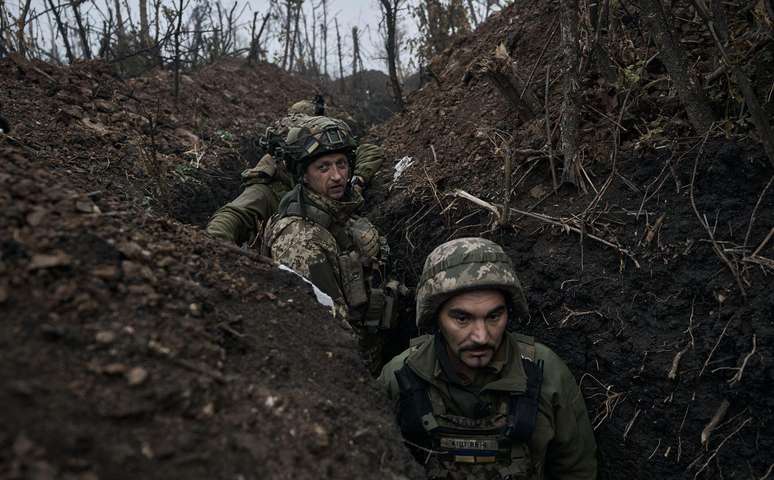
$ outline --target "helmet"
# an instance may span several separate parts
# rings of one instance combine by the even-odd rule
[[[302,114],[311,116],[315,115],[315,104],[308,100],[301,100],[291,105],[288,109],[288,114]]]
[[[298,178],[302,176],[307,166],[314,160],[323,155],[333,153],[344,153],[349,158],[351,168],[354,157],[354,154],[357,144],[347,124],[342,121],[323,116],[307,117],[298,125],[289,129],[285,143],[286,152],[285,157],[288,169]]]
[[[462,238],[449,241],[435,248],[427,257],[417,289],[416,304],[416,325],[421,330],[429,330],[435,325],[437,312],[443,303],[455,295],[464,291],[480,289],[494,289],[502,291],[506,296],[515,315],[522,317],[528,316],[528,308],[522,287],[509,257],[498,244],[484,238]]]

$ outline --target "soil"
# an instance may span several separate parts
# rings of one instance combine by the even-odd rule
[[[194,194],[184,212],[175,195],[190,195],[176,183],[173,171],[181,165],[194,169],[186,152],[194,131],[205,154],[196,173],[210,168],[233,183],[239,176],[222,173],[225,165],[241,163],[236,142],[217,132],[221,129],[252,131],[253,125],[279,114],[306,85],[266,64],[250,69],[228,63],[210,68],[185,81],[179,111],[165,103],[167,76],[121,82],[102,64],[79,64],[67,69],[28,63],[18,68],[6,61],[0,70],[2,114],[15,128],[0,140],[0,366],[0,478],[35,479],[208,478],[417,478],[422,472],[403,447],[386,399],[379,393],[362,360],[354,336],[317,303],[307,283],[253,253],[210,239],[199,229],[178,220],[194,221],[215,210]],[[143,131],[143,122],[132,115],[132,98],[161,99],[155,118],[163,118],[152,135]],[[230,103],[215,98],[227,91],[217,86],[232,75],[238,67],[242,81],[228,84],[236,92],[260,84],[259,95]],[[154,135],[164,169],[146,165],[143,150]],[[156,191],[155,179],[163,178],[167,191]],[[209,110],[197,120],[195,111]]]
[[[566,361],[581,385],[599,443],[602,478],[686,478],[767,478],[772,470],[774,402],[768,392],[774,378],[772,362],[774,303],[771,268],[750,261],[751,253],[761,246],[757,256],[774,259],[774,242],[764,240],[774,226],[774,194],[771,165],[752,131],[743,128],[702,138],[692,134],[684,110],[663,80],[664,70],[650,65],[630,88],[605,83],[592,68],[582,78],[583,111],[579,146],[589,180],[586,192],[565,186],[553,193],[542,117],[521,124],[501,93],[484,79],[466,74],[476,62],[502,42],[508,45],[524,81],[535,71],[532,84],[542,104],[547,64],[559,71],[559,33],[550,36],[558,11],[552,2],[516,2],[468,36],[460,38],[430,65],[438,79],[410,95],[406,110],[375,130],[392,161],[381,173],[383,185],[370,190],[371,217],[388,236],[398,270],[407,284],[416,285],[425,256],[438,244],[453,238],[481,235],[499,242],[510,254],[526,288],[532,316],[517,328],[552,347]],[[513,154],[511,216],[499,223],[493,213],[454,194],[459,188],[489,203],[502,206],[504,195],[504,159],[510,150]],[[648,59],[654,52],[647,42],[618,59],[623,67]],[[559,83],[552,84],[548,103],[552,126],[557,124],[561,99]],[[692,206],[692,201],[739,277],[721,260]],[[702,432],[726,401],[727,411],[703,445]],[[701,34],[691,55],[706,58],[712,44]],[[394,166],[406,155],[415,161],[394,183]],[[556,134],[553,154],[561,161]],[[522,213],[544,215],[540,219]]]
[[[179,102],[173,101],[171,74],[162,71],[125,81],[100,62],[83,62],[67,67],[2,59],[0,63],[0,114],[12,123],[11,135],[0,135],[0,368],[0,478],[421,478],[421,469],[403,447],[388,404],[370,378],[352,335],[316,302],[308,285],[257,255],[210,239],[200,230],[212,211],[238,194],[239,172],[256,161],[255,137],[293,101],[310,96],[310,83],[270,65],[247,66],[237,60],[223,61],[183,77]],[[557,126],[561,106],[557,14],[555,2],[522,1],[500,12],[471,34],[461,36],[429,65],[435,79],[408,95],[407,110],[371,131],[392,158],[366,193],[371,217],[389,238],[396,271],[407,284],[415,286],[426,254],[445,239],[481,235],[500,242],[511,256],[526,288],[532,315],[517,327],[558,351],[581,384],[599,444],[602,478],[701,478],[766,478],[772,472],[772,368],[774,301],[771,285],[774,241],[764,241],[774,225],[772,170],[747,116],[727,119],[705,138],[694,133],[657,57],[634,15],[615,11],[625,28],[605,33],[608,49],[624,78],[610,79],[595,66],[583,69],[580,146],[588,191],[565,187],[553,192],[542,117],[519,123],[514,108],[473,66],[502,42]],[[694,69],[705,75],[714,71],[717,55],[698,21],[681,25]],[[458,188],[496,206],[505,198],[503,163],[513,153],[511,212],[507,222],[454,193]],[[761,47],[746,66],[761,97],[766,98],[774,70]],[[744,111],[723,77],[708,87],[716,113]],[[399,353],[413,332],[413,316],[408,311],[389,349]],[[415,161],[396,181],[392,167],[406,155]],[[731,31],[744,30],[744,12],[728,19]],[[705,429],[714,415],[726,409],[715,429]],[[561,163],[556,132],[551,153]],[[549,99],[542,94],[550,63]]]

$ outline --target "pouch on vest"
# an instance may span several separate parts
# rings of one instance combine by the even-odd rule
[[[401,369],[395,371],[395,375],[399,389],[398,423],[404,437],[417,441],[428,438],[429,433],[437,428],[438,424],[432,413],[432,407],[430,399],[427,393],[427,388],[423,381],[414,373],[408,365],[404,365]]]
[[[400,283],[396,280],[391,280],[379,288],[371,288],[368,309],[365,316],[364,324],[367,328],[375,330],[384,330],[397,328],[399,323],[398,314],[398,300],[400,293]]]
[[[365,305],[368,301],[368,294],[366,290],[364,271],[358,253],[353,251],[347,254],[339,256],[340,271],[342,288],[347,304],[350,309],[354,309]]]

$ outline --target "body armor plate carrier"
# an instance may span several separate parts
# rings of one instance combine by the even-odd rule
[[[434,412],[428,383],[417,375],[407,364],[395,373],[400,391],[398,415],[398,422],[404,437],[412,445],[420,447],[423,451],[438,455],[438,460],[443,462],[510,465],[515,455],[529,457],[527,444],[535,429],[541,385],[543,378],[543,362],[534,360],[535,348],[531,338],[519,336],[519,344],[522,356],[522,361],[527,378],[526,392],[510,394],[504,409],[484,419],[473,419]],[[515,472],[503,478],[518,478],[518,474],[528,472]]]

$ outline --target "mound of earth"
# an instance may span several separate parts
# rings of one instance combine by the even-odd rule
[[[289,81],[274,67],[247,71],[235,63],[212,67],[184,81],[179,112],[170,104],[168,78],[163,75],[122,82],[100,64],[79,64],[69,68],[24,63],[11,69],[7,62],[0,69],[2,114],[15,126],[11,135],[0,135],[0,333],[0,477],[40,479],[203,478],[417,478],[422,472],[402,445],[387,402],[377,390],[364,365],[352,334],[317,303],[308,284],[257,255],[210,239],[198,229],[149,209],[142,196],[153,197],[164,168],[177,169],[200,144],[201,162],[219,170],[230,161],[241,162],[226,134],[281,113],[304,85]],[[274,96],[256,95],[242,103],[224,103],[222,84],[239,91],[234,68]]]
[[[520,123],[514,108],[488,80],[470,72],[502,42],[540,101],[548,107],[550,126],[557,126],[562,101],[558,70],[561,62],[556,2],[516,2],[471,34],[458,39],[430,65],[437,79],[409,96],[406,110],[375,130],[393,162],[381,173],[384,186],[371,190],[372,216],[387,235],[406,284],[415,285],[425,256],[437,245],[451,238],[482,235],[501,243],[512,257],[527,291],[532,314],[519,328],[549,345],[565,359],[581,384],[600,447],[603,478],[689,478],[767,478],[772,472],[774,402],[767,391],[772,381],[774,297],[771,286],[774,267],[774,191],[772,169],[747,120],[706,136],[695,136],[652,46],[647,41],[630,43],[624,39],[640,36],[636,17],[626,19],[632,30],[617,31],[621,43],[609,42],[626,82],[609,84],[597,70],[583,70],[579,147],[587,190],[552,189],[549,155],[561,166],[558,133],[553,135],[553,149],[546,148],[545,115]],[[713,46],[700,22],[682,24],[694,65],[704,74],[712,73]],[[504,219],[505,159],[512,160],[510,212]],[[764,57],[755,68],[755,85],[772,85]],[[715,84],[714,106],[738,102]],[[544,98],[546,72],[550,64],[549,99]],[[746,17],[741,13],[728,21],[737,27]]]
[[[254,142],[269,124],[286,113],[288,105],[313,94],[315,88],[299,77],[290,75],[273,65],[263,64],[250,67],[238,60],[225,60],[181,76],[179,100],[175,102],[173,74],[165,70],[154,71],[146,76],[124,80],[114,75],[109,65],[98,62],[80,62],[66,68],[35,62],[3,60],[0,64],[0,111],[12,124],[13,136],[22,140],[36,157],[45,156],[56,170],[74,172],[78,187],[126,192],[126,199],[189,224],[203,224],[218,207],[235,197],[239,191],[239,172],[257,161]]]

